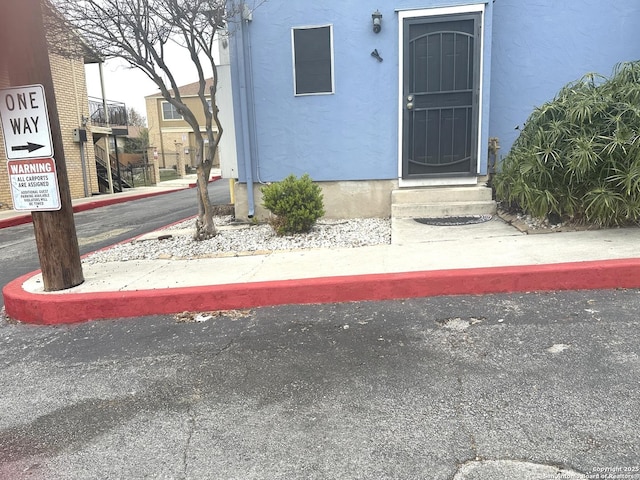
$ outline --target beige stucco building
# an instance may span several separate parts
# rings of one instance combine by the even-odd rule
[[[152,95],[146,96],[146,110],[150,144],[153,156],[160,169],[175,169],[181,177],[189,169],[198,165],[195,157],[196,135],[190,126],[169,102],[165,100],[160,92]],[[201,127],[200,131],[205,134],[205,116],[198,96],[199,82],[196,82],[179,87],[180,95],[183,101],[197,117]],[[217,151],[214,161],[214,167],[220,166]],[[212,80],[208,78],[205,91],[209,91]],[[210,96],[206,95],[210,102]],[[205,149],[207,141],[205,137]]]

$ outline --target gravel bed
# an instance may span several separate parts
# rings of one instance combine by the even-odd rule
[[[526,224],[530,230],[539,230],[541,229],[554,230],[562,227],[566,224],[561,221],[557,223],[552,223],[547,219],[536,218],[529,215],[521,214],[517,214],[516,219]]]
[[[161,240],[155,239],[122,243],[108,249],[96,252],[82,260],[84,264],[89,264],[147,259],[191,259],[214,256],[288,250],[319,248],[351,248],[391,243],[391,219],[374,218],[341,220],[319,220],[309,233],[278,237],[268,224],[236,224],[231,217],[216,217],[215,222],[218,229],[218,235],[212,239],[198,242],[192,239],[192,235],[195,230],[193,219],[166,227],[160,231],[171,237]]]

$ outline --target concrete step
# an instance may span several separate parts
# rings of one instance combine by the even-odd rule
[[[474,185],[473,186],[439,187],[434,187],[403,189],[392,190],[392,205],[405,203],[412,204],[433,204],[437,203],[487,201],[492,200],[492,191],[490,187]]]
[[[486,201],[471,201],[440,203],[410,203],[392,204],[392,218],[435,218],[449,216],[496,214],[496,202],[492,200]]]

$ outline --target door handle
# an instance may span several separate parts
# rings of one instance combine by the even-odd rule
[[[414,106],[413,102],[414,98],[413,95],[408,95],[407,98],[407,102],[406,107],[408,110],[412,110]]]

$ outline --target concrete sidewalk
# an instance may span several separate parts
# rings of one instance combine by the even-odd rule
[[[228,310],[270,305],[324,303],[421,297],[439,295],[580,289],[640,288],[640,228],[628,228],[527,235],[496,217],[490,221],[472,225],[441,227],[423,225],[409,219],[393,223],[392,244],[357,248],[323,249],[228,254],[190,260],[140,260],[83,266],[85,283],[62,292],[43,292],[41,275],[36,273],[24,276],[7,285],[3,291],[7,315],[22,321],[43,324],[68,323],[89,320],[194,311]]]

